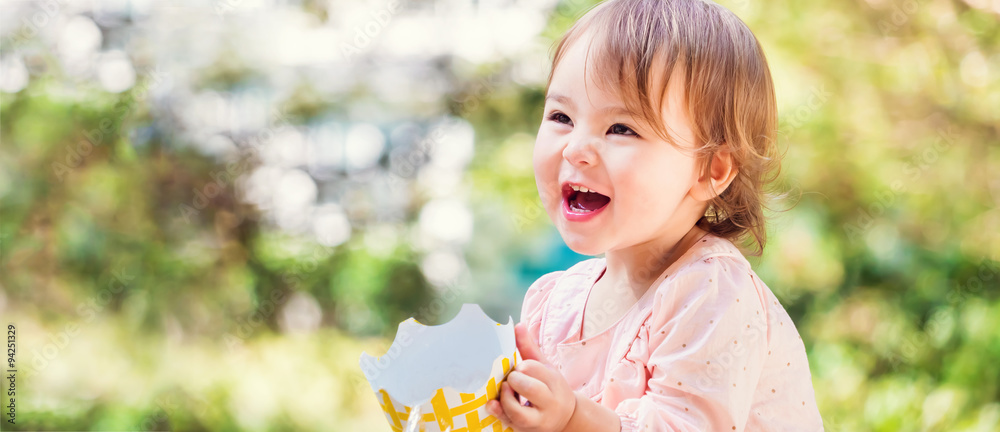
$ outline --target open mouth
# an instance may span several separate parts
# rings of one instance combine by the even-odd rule
[[[593,212],[599,210],[607,205],[610,201],[610,197],[604,195],[580,186],[566,184],[563,189],[563,196],[570,212],[584,214]]]

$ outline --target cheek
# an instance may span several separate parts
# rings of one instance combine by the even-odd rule
[[[559,156],[558,152],[560,136],[543,126],[539,130],[537,134],[533,150],[533,157],[536,170],[540,167],[546,164],[551,164],[552,160]]]
[[[558,138],[547,132],[543,128],[539,131],[533,152],[533,165],[536,183],[540,197],[546,205],[550,204],[553,198],[559,199],[559,192],[558,177],[561,159],[556,142]]]
[[[616,184],[616,190],[622,190],[620,202],[622,208],[634,214],[645,215],[663,213],[670,213],[690,190],[691,184],[693,164],[689,159],[674,154],[652,155],[647,155],[633,159],[627,164],[622,165]]]

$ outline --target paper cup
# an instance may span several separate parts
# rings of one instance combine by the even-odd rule
[[[485,411],[487,401],[497,398],[500,384],[517,363],[519,356],[517,352],[512,319],[506,324],[500,324],[492,320],[476,304],[465,304],[455,318],[444,324],[436,326],[425,326],[411,318],[399,324],[396,336],[388,351],[377,359],[363,352],[360,361],[361,367],[393,431],[456,432],[513,431]]]

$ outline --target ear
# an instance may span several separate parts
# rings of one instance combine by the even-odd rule
[[[738,170],[733,159],[731,149],[728,144],[722,144],[714,154],[706,172],[702,173],[695,188],[695,197],[702,201],[709,201],[717,196],[722,194],[730,185],[738,173]]]

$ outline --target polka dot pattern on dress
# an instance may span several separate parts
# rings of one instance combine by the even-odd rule
[[[655,285],[649,300],[634,308],[602,337],[595,336],[583,341],[577,334],[582,314],[571,309],[590,293],[597,275],[607,268],[603,257],[569,271],[570,275],[533,289],[526,296],[522,316],[544,351],[576,390],[601,395],[599,403],[622,415],[622,432],[662,431],[669,412],[692,423],[697,430],[744,430],[752,424],[734,425],[735,417],[704,415],[712,410],[720,408],[736,413],[757,412],[758,416],[750,419],[760,425],[760,430],[775,430],[780,422],[795,417],[802,429],[817,430],[822,426],[814,403],[806,403],[814,398],[807,367],[790,369],[791,359],[802,365],[807,363],[801,338],[792,320],[786,331],[783,322],[790,319],[779,302],[736,249],[709,234],[698,245],[681,266],[674,267],[664,285]],[[772,410],[788,415],[779,420],[750,409],[755,405],[737,406],[731,403],[757,400],[775,404]],[[610,355],[609,365],[593,371],[593,357]],[[718,354],[739,352],[740,361],[730,363]],[[715,374],[706,383],[701,379],[709,371]],[[706,395],[704,385],[712,386],[713,395]],[[679,408],[669,401],[684,403]],[[782,395],[777,395],[777,387],[782,387]],[[742,345],[738,339],[747,334]],[[783,359],[787,367],[779,368]],[[764,397],[769,389],[773,395]],[[728,267],[735,268],[731,276]]]

